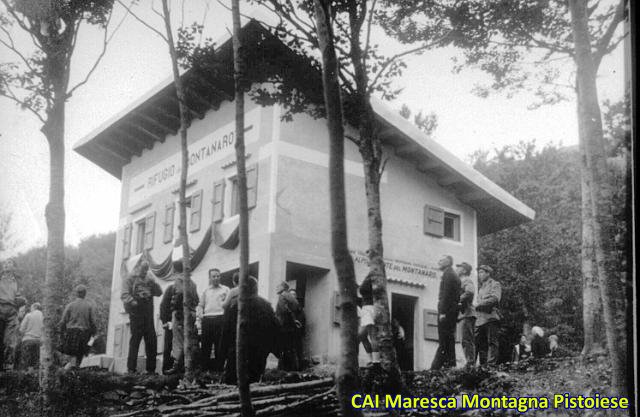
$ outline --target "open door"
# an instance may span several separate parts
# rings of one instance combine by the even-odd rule
[[[402,371],[409,371],[414,370],[414,356],[415,310],[418,298],[416,297],[392,293],[391,301],[392,307],[391,315],[392,321],[392,327],[399,326],[401,330],[394,329],[394,343],[396,350],[399,366]],[[395,337],[398,334],[403,335],[403,338]]]

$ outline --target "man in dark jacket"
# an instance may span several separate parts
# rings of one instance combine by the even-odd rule
[[[455,352],[455,333],[458,311],[458,304],[461,286],[460,280],[452,268],[453,260],[451,256],[445,255],[439,260],[438,265],[442,273],[439,289],[438,306],[438,329],[439,345],[432,363],[431,369],[436,370],[442,367],[455,367],[456,363]]]
[[[302,368],[303,357],[301,340],[304,336],[304,311],[293,294],[289,291],[289,287],[287,283],[282,281],[277,288],[278,300],[276,307],[275,314],[281,329],[281,347],[282,351],[279,363],[279,368],[286,371],[300,371]]]
[[[171,301],[174,293],[174,284],[170,284],[165,290],[160,305],[160,318],[163,329],[163,355],[162,372],[164,373],[173,368],[172,346],[173,330]]]
[[[184,372],[184,356],[185,352],[184,333],[184,306],[185,292],[187,295],[189,312],[190,316],[192,343],[188,348],[195,352],[197,346],[195,324],[196,307],[199,300],[195,283],[190,278],[186,286],[184,276],[181,274],[176,277],[174,285],[173,295],[171,299],[173,340],[172,341],[172,355],[174,359],[174,367],[165,373],[170,374],[176,374]]]
[[[121,296],[126,312],[129,313],[131,334],[127,364],[128,373],[135,373],[137,369],[137,360],[140,341],[144,338],[146,354],[146,373],[155,373],[157,349],[157,342],[154,321],[154,310],[153,297],[162,296],[162,289],[154,279],[148,275],[149,263],[145,260],[140,258],[132,269],[132,273],[127,277],[122,288]]]
[[[250,291],[251,295],[246,301],[248,342],[247,349],[249,355],[248,364],[249,382],[259,381],[265,370],[267,356],[271,353],[279,354],[278,340],[279,332],[278,323],[271,305],[268,301],[257,295],[257,279],[249,279]],[[234,300],[225,311],[223,333],[221,340],[221,353],[226,360],[226,364],[224,372],[224,383],[229,384],[236,384],[236,336],[238,305],[238,301]]]
[[[73,357],[74,361],[66,364],[65,369],[72,367],[79,367],[83,358],[89,351],[89,342],[92,336],[96,335],[95,306],[92,302],[85,299],[87,288],[83,285],[78,285],[75,289],[77,298],[66,306],[59,325],[60,331],[63,336],[62,352]]]

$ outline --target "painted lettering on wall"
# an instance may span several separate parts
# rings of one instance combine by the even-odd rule
[[[384,258],[386,274],[390,281],[407,281],[418,284],[425,285],[427,280],[437,280],[439,277],[439,271],[436,265],[431,266],[402,260]],[[356,271],[357,278],[360,283],[366,274],[366,268],[368,265],[368,257],[364,251],[350,251],[353,258]]]
[[[180,153],[177,147],[176,153],[157,164],[135,176],[131,179],[128,203],[130,207],[140,203],[153,195],[170,187],[178,185],[181,169]],[[235,122],[230,122],[188,146],[189,176],[190,176],[207,167],[213,163],[233,154],[235,147]],[[261,109],[258,107],[245,114],[245,140],[246,144],[258,141],[258,137]]]

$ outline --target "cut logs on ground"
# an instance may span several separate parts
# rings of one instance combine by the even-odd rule
[[[240,416],[240,406],[237,388],[224,385],[211,385],[206,389],[175,389],[171,393],[155,392],[151,390],[139,390],[135,402],[127,403],[133,407],[147,406],[130,412],[112,415],[111,417],[155,416],[170,417],[211,417]],[[251,397],[256,416],[283,417],[295,416],[330,417],[339,415],[339,406],[336,398],[334,383],[331,378],[289,384],[251,386]]]

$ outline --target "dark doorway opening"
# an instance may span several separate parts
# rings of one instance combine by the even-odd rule
[[[410,371],[414,369],[414,336],[415,314],[415,308],[418,298],[416,297],[392,293],[392,309],[391,314],[394,339],[398,361],[401,370],[406,371]]]
[[[221,272],[221,281],[220,279],[221,284],[225,285],[230,288],[234,287],[232,280],[233,274],[239,271],[239,267],[231,270]],[[249,264],[249,275],[254,277],[259,280],[259,262],[256,262]]]
[[[329,271],[328,269],[292,262],[286,262],[286,281],[292,289],[295,289],[296,297],[301,306],[305,306],[307,282],[308,279],[313,279],[325,276]]]

